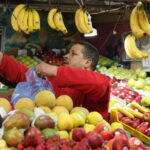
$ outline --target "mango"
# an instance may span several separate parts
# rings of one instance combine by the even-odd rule
[[[52,138],[58,135],[57,131],[55,129],[47,128],[41,131],[41,133],[45,136],[43,137],[45,141],[46,140],[49,138]]]

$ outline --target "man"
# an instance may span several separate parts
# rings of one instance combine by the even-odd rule
[[[81,106],[85,107],[90,111],[97,111],[101,113],[106,121],[108,116],[108,107],[110,95],[110,84],[109,79],[105,75],[94,72],[98,61],[99,54],[96,48],[90,44],[85,42],[76,42],[72,47],[67,55],[65,55],[65,65],[59,67],[51,65],[44,63],[42,63],[36,66],[36,70],[37,74],[41,77],[47,76],[49,81],[51,82],[56,96],[57,97],[61,95],[69,95],[73,100],[74,106]],[[16,61],[4,54],[0,53],[0,75],[6,78],[12,82],[16,84],[19,82],[26,81],[25,73],[28,69],[27,67]]]

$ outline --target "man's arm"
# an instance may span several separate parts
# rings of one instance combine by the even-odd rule
[[[19,62],[10,57],[5,54],[1,52],[0,53],[0,75],[2,76],[13,83],[16,84],[19,82],[24,81],[26,81],[25,73],[28,69],[28,68]]]

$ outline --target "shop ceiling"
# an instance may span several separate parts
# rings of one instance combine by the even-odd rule
[[[130,9],[130,7],[133,8],[138,1],[139,0],[0,0],[0,7],[6,7],[13,8],[18,4],[25,3],[37,9],[48,11],[49,10],[52,8],[56,7],[61,9],[62,11],[67,12],[76,12],[74,11],[82,5],[80,4],[84,4],[84,7],[90,12],[102,12],[111,13],[124,11],[126,9]],[[150,10],[150,0],[143,0],[144,5]]]

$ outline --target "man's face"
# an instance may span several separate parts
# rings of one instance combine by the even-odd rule
[[[76,44],[72,46],[69,52],[69,53],[64,56],[65,64],[63,65],[67,65],[74,68],[78,68],[87,69],[87,64],[88,66],[87,62],[88,64],[88,59],[84,59],[83,57],[83,53],[82,52],[84,47],[83,46],[79,44]]]

